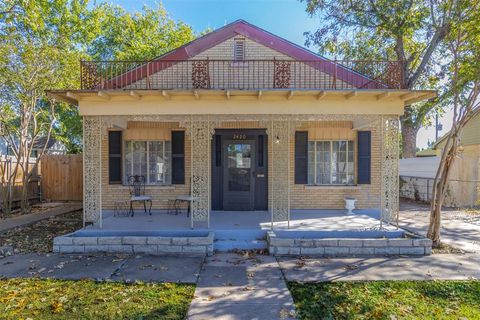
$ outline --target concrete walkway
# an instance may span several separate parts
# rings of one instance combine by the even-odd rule
[[[480,223],[476,224],[464,221],[461,219],[455,218],[455,211],[451,210],[446,210],[442,215],[441,241],[447,244],[465,251],[468,252],[480,253]],[[427,232],[429,223],[429,206],[427,205],[412,203],[401,203],[401,210],[399,214],[399,224],[400,228],[425,236]]]
[[[188,313],[188,320],[213,319],[256,319],[260,320],[277,319],[295,319],[295,314],[293,300],[287,287],[280,269],[275,258],[270,256],[259,256],[245,257],[235,254],[218,254],[207,258],[201,270],[194,297]]]
[[[48,254],[25,254],[23,255],[15,255],[0,259],[0,278],[4,277],[9,278],[30,277],[77,280],[84,279],[120,281],[131,282],[137,281],[152,282],[168,282],[191,283],[197,282],[199,271],[204,260],[204,256],[133,256],[111,255],[70,255]]]
[[[43,212],[21,215],[14,217],[5,219],[0,221],[0,234],[11,229],[18,227],[29,225],[42,220],[59,215],[74,211],[80,210],[83,206],[81,202],[75,202],[71,203],[64,203],[59,206],[48,209]]]
[[[409,256],[389,257],[354,258],[307,258],[279,257],[278,261],[287,281],[312,282],[335,281],[374,280],[451,280],[480,279],[480,255],[472,254],[459,255],[449,254],[436,254],[436,255],[416,257]]]
[[[427,280],[444,279],[453,280],[480,279],[480,255],[476,254],[454,255],[450,254],[439,254],[421,257],[413,257],[329,258],[276,257],[268,256],[245,256],[229,253],[206,257],[200,256],[150,256],[34,254],[16,255],[0,259],[0,277],[32,277],[76,280],[85,279],[134,282],[134,281],[196,283],[196,290],[188,314],[189,320],[208,319],[256,319],[260,320],[277,319],[294,319],[295,313],[293,300],[286,285],[286,281],[310,282],[330,281],[377,280]]]

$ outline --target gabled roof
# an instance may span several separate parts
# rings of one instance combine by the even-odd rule
[[[337,79],[364,89],[378,89],[379,84],[374,80],[368,77],[343,66],[336,64],[330,60],[265,30],[240,19],[194,40],[182,46],[152,60],[149,62],[164,61],[178,61],[187,60],[215,46],[236,35],[240,35],[288,56],[295,60],[312,61],[322,61],[326,63],[311,65],[315,68],[330,75],[334,74]],[[116,82],[120,80],[120,82],[127,85],[140,80],[146,76],[148,67],[150,73],[158,72],[167,67],[162,64],[151,64],[147,63],[112,79],[109,81]]]

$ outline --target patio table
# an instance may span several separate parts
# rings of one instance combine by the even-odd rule
[[[180,205],[183,203],[187,203],[188,204],[187,211],[187,217],[189,217],[191,210],[191,206],[192,202],[196,200],[196,198],[188,195],[180,195],[175,198],[174,202],[175,214],[177,215],[181,209]]]

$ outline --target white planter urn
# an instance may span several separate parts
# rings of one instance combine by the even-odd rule
[[[355,209],[355,203],[357,200],[356,198],[346,197],[345,199],[344,197],[345,203],[345,207],[347,210],[349,215],[353,214],[353,210]]]

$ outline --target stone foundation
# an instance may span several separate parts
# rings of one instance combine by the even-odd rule
[[[270,254],[277,255],[308,255],[331,256],[341,256],[374,255],[380,256],[389,255],[427,255],[431,254],[432,248],[432,240],[424,238],[396,238],[388,239],[386,238],[372,239],[334,238],[311,239],[297,238],[278,238],[274,231],[267,232],[267,240]]]
[[[213,255],[213,247],[214,233],[210,231],[206,237],[197,236],[184,237],[168,236],[75,236],[75,233],[54,238],[53,251],[57,253],[95,253],[99,252],[106,253],[147,254],[152,255],[160,255],[169,253],[182,254],[200,254]]]

